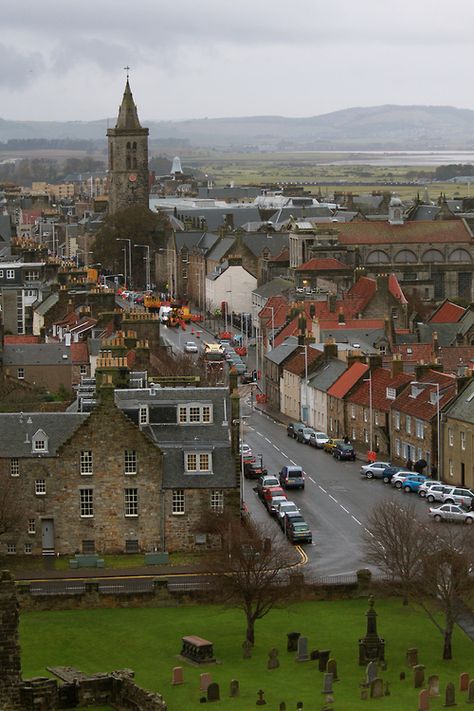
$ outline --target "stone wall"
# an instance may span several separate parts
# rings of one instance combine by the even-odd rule
[[[0,578],[0,707],[2,711],[19,711],[20,707],[19,685],[21,680],[21,672],[20,649],[18,638],[19,606],[17,600],[14,580],[8,571],[2,571]]]

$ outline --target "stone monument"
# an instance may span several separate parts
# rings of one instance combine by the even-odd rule
[[[359,665],[366,666],[368,662],[373,661],[385,662],[385,641],[377,634],[377,614],[374,609],[374,599],[372,595],[369,598],[369,608],[366,613],[367,621],[367,629],[365,638],[359,639]]]

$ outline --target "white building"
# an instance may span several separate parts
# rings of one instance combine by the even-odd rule
[[[222,302],[228,303],[228,312],[241,313],[250,313],[252,304],[252,293],[257,285],[257,278],[241,266],[228,266],[225,262],[214,271],[206,276],[206,304],[209,304],[210,311],[219,308]]]

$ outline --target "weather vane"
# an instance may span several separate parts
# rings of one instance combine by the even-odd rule
[[[130,68],[128,65],[124,67],[125,72],[126,70],[126,76],[128,82],[129,79],[129,72]]]

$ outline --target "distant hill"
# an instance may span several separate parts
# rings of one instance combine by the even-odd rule
[[[254,116],[238,118],[209,118],[178,121],[152,121],[143,119],[142,124],[150,128],[150,138],[152,145],[180,144],[198,147],[234,148],[240,150],[259,148],[274,150],[382,150],[463,150],[474,149],[474,111],[446,106],[408,106],[386,105],[366,108],[352,108],[308,118],[287,118],[279,116]],[[67,139],[105,142],[106,129],[115,125],[115,119],[106,119],[87,122],[52,122],[14,121],[0,119],[0,142],[16,139]]]

